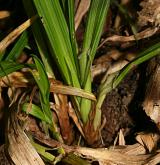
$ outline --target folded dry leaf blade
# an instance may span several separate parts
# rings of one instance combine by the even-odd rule
[[[73,153],[83,158],[90,160],[92,160],[105,163],[110,165],[114,164],[121,165],[148,165],[148,163],[151,163],[151,165],[156,165],[157,162],[160,161],[159,153],[148,154],[144,154],[146,153],[144,147],[138,144],[134,146],[130,146],[122,148],[117,150],[118,149],[96,148],[97,149],[83,147],[75,146],[68,146],[64,144],[58,142],[52,139],[46,139],[42,134],[40,135],[36,133],[33,135],[37,140],[46,145],[52,147],[61,147],[65,150],[66,154]]]
[[[95,98],[94,94],[93,94],[82,89],[70,86],[63,85],[58,83],[56,83],[56,81],[52,79],[50,79],[50,92],[52,92],[58,94],[62,94],[76,96],[83,97],[89,99],[93,101],[96,101],[96,96]],[[29,73],[27,72],[14,72],[10,74],[7,77],[5,76],[1,78],[1,86],[7,86],[8,83],[8,86],[13,85],[19,87],[25,87],[29,85],[29,83],[33,83],[33,79]],[[9,83],[8,81],[9,78]]]
[[[11,159],[16,165],[32,165],[30,164],[39,165],[44,165],[44,163],[34,148],[31,144],[29,139],[22,129],[18,123],[18,118],[15,116],[17,115],[15,111],[16,111],[17,107],[12,106],[10,113],[11,112],[10,116],[8,120],[8,125],[6,138],[8,143],[6,143],[8,151],[7,149],[7,153],[8,152]]]

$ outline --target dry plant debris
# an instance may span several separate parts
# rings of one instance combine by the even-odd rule
[[[148,150],[150,154],[156,147],[157,149],[157,145],[160,138],[159,134],[153,133],[148,133],[140,132],[142,133],[138,133],[137,137],[136,135],[136,140],[143,146],[145,146],[143,147],[147,149],[145,150]]]
[[[33,16],[33,17],[24,22],[23,24],[18,27],[13,31],[6,37],[0,42],[0,53],[4,52],[7,47],[14,41],[15,41],[16,38],[25,30],[29,27],[30,27],[33,22],[34,22],[37,17],[38,16]]]
[[[10,16],[10,12],[8,11],[3,10],[5,11],[0,11],[0,19],[2,19],[6,18]]]
[[[8,144],[6,144],[6,148],[11,160],[12,160],[14,164],[18,165],[22,165],[26,164],[27,165],[31,164],[38,165],[44,165],[44,163],[39,155],[31,144],[30,140],[29,139],[24,132],[22,128],[18,123],[16,111],[17,107],[15,105],[10,108],[11,112],[10,117],[8,123],[7,134]]]
[[[44,164],[41,158],[30,143],[27,134],[32,134],[33,138],[42,144],[54,148],[63,148],[66,155],[72,153],[86,160],[93,161],[97,161],[101,165],[155,165],[160,162],[159,139],[159,133],[147,132],[143,132],[137,133],[135,139],[138,141],[131,145],[126,145],[126,141],[125,138],[129,131],[130,127],[134,125],[128,113],[128,106],[133,99],[138,82],[140,73],[133,70],[133,75],[136,77],[132,83],[127,78],[120,86],[110,93],[106,98],[102,109],[105,116],[102,134],[102,141],[104,142],[104,146],[110,148],[99,148],[95,149],[91,148],[76,146],[70,146],[74,140],[73,123],[74,123],[83,137],[84,137],[84,131],[82,128],[82,124],[79,120],[68,98],[69,95],[83,97],[96,102],[96,97],[91,93],[86,92],[77,88],[67,86],[53,79],[50,79],[50,90],[55,100],[52,100],[51,107],[53,109],[56,121],[59,125],[62,136],[65,144],[56,141],[45,135],[40,128],[35,119],[28,117],[28,121],[24,127],[20,124],[24,118],[18,117],[14,110],[9,118],[8,127],[8,145],[2,145],[0,148],[0,163],[11,164],[5,153],[8,146],[8,148],[9,156],[16,165],[27,164],[25,165],[36,164]],[[123,22],[119,20],[111,21],[115,14],[110,11],[110,15],[107,21],[112,22],[104,28],[104,35],[109,32],[109,36],[102,40],[97,51],[103,51],[103,47],[107,49],[106,53],[95,60],[92,68],[92,76],[94,81],[97,76],[104,74],[109,75],[121,70],[123,68],[131,61],[136,58],[138,51],[132,51],[137,48],[131,44],[125,48],[129,47],[130,50],[123,50],[123,44],[131,43],[137,41],[144,43],[145,39],[159,35],[160,29],[160,4],[159,0],[143,0],[140,4],[142,10],[138,12],[138,27],[144,29],[133,35],[133,32],[131,35],[128,29],[125,30],[113,35],[110,29],[112,24],[114,24],[116,29],[120,30]],[[155,58],[149,63],[147,72],[150,76],[146,91],[145,98],[143,102],[143,109],[144,111],[156,125],[160,129],[160,87],[160,67],[157,58]],[[15,72],[5,77],[1,78],[0,83],[1,87],[14,86],[14,92],[22,92],[21,89],[24,88],[33,87],[33,80],[29,74],[21,71],[22,72]],[[75,27],[75,32],[78,28],[83,31],[84,29],[80,27],[82,21],[85,17],[90,5],[91,0],[76,0]],[[0,52],[2,52],[21,34],[23,30],[29,27],[35,18],[31,18],[19,27],[3,40],[0,43]],[[0,19],[2,19],[10,16],[10,12],[6,11],[0,11]],[[121,5],[126,5],[134,0],[121,0]],[[116,18],[121,20],[121,14],[118,13]],[[105,47],[105,42],[109,43],[109,49]],[[110,146],[113,141],[119,145]],[[10,105],[13,109],[14,99]],[[30,95],[30,102],[34,101],[32,100]],[[116,43],[120,44],[116,47]],[[126,36],[123,35],[125,32]]]
[[[81,0],[79,3],[78,8],[76,12],[75,19],[75,29],[76,31],[81,22],[84,15],[85,15],[89,8],[90,4],[90,0]]]
[[[148,116],[157,124],[157,125],[159,129],[160,119],[160,70],[159,57],[157,57],[150,61],[150,63],[148,65],[148,73],[150,76],[149,81],[147,86],[146,91],[145,99],[143,103],[143,108]]]
[[[154,26],[160,26],[160,4],[159,0],[143,0],[140,4],[142,8],[142,9],[139,13],[139,18],[138,22],[140,26],[144,26],[148,24],[149,23],[150,23]]]
[[[46,138],[45,135],[34,132],[34,137],[42,143],[43,143],[48,146],[53,147],[63,147],[65,150],[66,154],[73,153],[82,157],[82,158],[94,160],[98,161],[100,164],[107,165],[129,165],[127,164],[134,165],[146,165],[148,164],[155,165],[160,161],[159,152],[153,154],[146,154],[147,152],[145,148],[141,145],[139,144],[135,144],[131,146],[115,147],[109,149],[105,148],[99,148],[95,149],[83,147],[75,146],[68,146],[51,139]]]

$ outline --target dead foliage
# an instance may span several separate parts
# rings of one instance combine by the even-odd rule
[[[132,73],[114,90],[109,93],[106,98],[102,107],[103,118],[101,127],[95,132],[92,124],[95,116],[95,108],[97,92],[95,88],[94,94],[86,92],[84,90],[62,84],[62,82],[49,78],[51,98],[50,103],[54,120],[58,126],[57,130],[62,136],[61,142],[56,141],[50,136],[46,136],[45,132],[35,118],[28,115],[24,115],[21,111],[21,105],[26,97],[29,97],[30,105],[33,101],[39,103],[39,97],[35,83],[33,78],[27,69],[12,73],[0,79],[0,85],[2,91],[7,88],[7,93],[10,104],[7,107],[10,113],[6,126],[6,135],[7,143],[0,146],[0,164],[14,164],[19,165],[24,164],[28,165],[33,164],[45,164],[31,143],[35,141],[43,146],[48,147],[52,150],[56,148],[63,148],[64,154],[55,153],[58,155],[52,163],[60,161],[64,163],[66,158],[73,158],[72,154],[91,164],[95,161],[102,165],[155,165],[160,163],[159,137],[160,121],[160,58],[158,57],[153,59],[146,65],[145,70],[145,85],[139,87],[140,78],[144,72],[137,71],[136,67],[132,69]],[[134,0],[122,0],[118,3],[129,10],[125,21],[123,21],[124,17],[123,12],[116,5],[111,8],[105,25],[101,41],[97,50],[98,58],[96,58],[91,69],[92,73],[93,83],[98,86],[104,75],[107,76],[118,72],[134,59],[136,58],[141,48],[148,47],[156,41],[159,41],[160,27],[160,4],[159,0],[144,0],[138,3],[142,10],[139,11],[133,7]],[[84,29],[83,25],[86,21],[86,17],[91,1],[89,0],[75,0],[75,29],[77,36],[77,41],[83,38]],[[93,110],[90,114],[90,120],[84,125],[79,119],[76,114],[80,112],[75,111],[70,100],[70,96],[77,96],[86,98],[92,101]],[[23,30],[29,27],[37,17],[32,17],[9,34],[5,39],[0,42],[0,52],[4,52],[9,45],[21,34]],[[130,109],[137,109],[135,102],[143,108],[144,115],[134,117],[139,121],[138,125],[130,113]],[[141,128],[140,119],[142,124],[146,118],[148,123],[154,125],[154,129],[147,129],[148,125],[145,125],[146,129],[138,130],[134,130],[135,125]],[[0,101],[0,120],[4,118],[5,99],[1,94]],[[10,11],[0,11],[0,20],[10,17]],[[144,98],[140,95],[137,100],[136,93],[140,88],[144,88],[145,94]],[[135,34],[133,31],[133,25],[129,18],[133,17],[137,16],[135,23],[137,28]],[[26,59],[32,64],[32,59],[28,59],[27,55],[23,51],[23,57],[18,61],[23,63]],[[88,141],[88,145],[94,148],[86,147],[85,139]],[[31,107],[28,107],[28,113]]]

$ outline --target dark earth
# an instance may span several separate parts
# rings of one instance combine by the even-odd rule
[[[106,123],[102,131],[102,137],[105,147],[107,147],[111,145],[113,145],[114,141],[117,136],[120,129],[122,130],[127,144],[133,144],[134,142],[135,137],[135,133],[144,130],[148,131],[151,129],[156,131],[156,127],[147,116],[142,108],[142,104],[144,97],[145,90],[144,81],[148,81],[145,73],[146,64],[144,64],[144,65],[130,72],[117,88],[111,91],[106,97],[103,104],[102,108],[102,112],[106,119]],[[146,126],[147,123],[147,128]]]

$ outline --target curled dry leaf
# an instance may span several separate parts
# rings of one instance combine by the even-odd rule
[[[97,161],[106,165],[114,165],[112,164],[121,165],[150,165],[158,165],[156,164],[160,162],[160,154],[159,152],[152,154],[146,154],[146,152],[143,146],[139,144],[137,144],[129,146],[124,146],[122,147],[120,146],[108,149],[106,148],[95,148],[97,149],[83,147],[75,146],[68,146],[59,142],[54,140],[55,139],[46,138],[46,136],[41,134],[41,135],[36,132],[34,132],[33,137],[43,144],[44,144],[51,147],[62,147],[65,151],[66,154],[72,153],[86,159]]]
[[[106,72],[106,75],[110,75],[115,73],[119,71],[127,65],[131,60],[135,59],[136,55],[137,54],[129,54],[131,55],[126,58],[128,59],[120,60],[116,61],[118,62],[114,62],[114,63],[109,65],[108,67],[108,65],[104,63],[105,64],[101,63],[103,64],[98,64],[92,67],[92,76],[93,78],[96,77],[96,76]]]
[[[93,78],[96,77],[96,76],[106,72],[106,70],[108,74],[111,74],[116,72],[120,70],[132,60],[136,57],[136,53],[127,52],[125,53],[121,53],[120,51],[114,50],[102,56],[95,60],[93,65],[92,68],[92,76]],[[120,59],[123,55],[124,59]],[[112,62],[115,61],[117,62]]]
[[[18,87],[27,87],[27,85],[29,82],[33,82],[33,78],[32,78],[30,73],[28,72],[14,72],[6,76],[0,78],[0,83],[1,87],[11,86]]]
[[[122,36],[114,35],[105,39],[99,46],[98,48],[102,47],[106,42],[128,42],[138,40],[144,39],[152,36],[160,29],[156,27],[154,28],[148,28],[143,31],[140,32],[136,34],[136,37],[135,35],[127,36]]]
[[[119,152],[123,154],[132,155],[142,155],[147,153],[146,150],[141,144],[137,143],[132,145],[118,146],[119,145],[115,146],[108,147],[111,149],[117,152]]]

